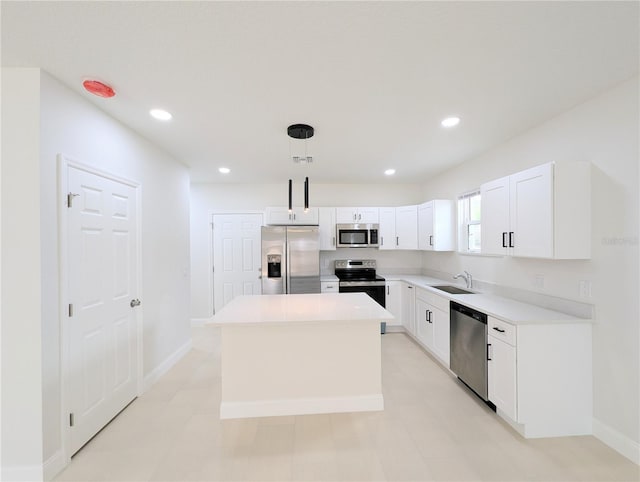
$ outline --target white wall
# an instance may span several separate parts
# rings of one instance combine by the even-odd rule
[[[42,336],[40,320],[41,291],[39,282],[41,273],[40,252],[40,194],[38,188],[39,172],[39,145],[40,75],[38,69],[2,69],[2,310],[1,338],[2,345],[2,480],[37,480],[42,478],[42,393],[41,352]]]
[[[12,195],[11,203],[3,202],[3,237],[5,232],[5,210],[21,226],[12,233],[22,243],[8,258],[3,251],[3,261],[15,258],[15,264],[3,268],[3,279],[25,279],[30,285],[22,291],[22,320],[37,323],[37,335],[3,338],[3,342],[12,343],[29,354],[29,363],[41,363],[42,375],[37,381],[40,386],[36,397],[25,397],[20,401],[27,406],[37,403],[43,405],[38,417],[25,421],[26,409],[16,413],[20,428],[13,431],[12,438],[23,432],[30,442],[39,445],[39,464],[60,456],[61,438],[60,365],[58,227],[58,204],[63,198],[57,194],[57,154],[61,153],[72,159],[141,183],[142,302],[144,324],[143,343],[143,371],[146,376],[190,341],[189,302],[189,178],[187,169],[165,153],[106,114],[44,72],[34,70],[40,88],[30,90],[24,103],[30,122],[39,122],[39,131],[31,132],[29,138],[19,137],[19,148],[31,147],[31,169],[22,157],[5,157],[3,142],[3,178],[9,168],[20,170],[20,177],[14,178],[3,195]],[[34,376],[25,372],[24,366],[15,362],[11,368],[29,384]],[[2,85],[3,99],[13,99],[20,86]],[[25,431],[25,425],[38,424],[38,438]],[[3,140],[6,126],[14,119],[6,117],[3,101]],[[3,75],[14,76],[16,69],[3,69]],[[3,302],[8,283],[3,283]],[[3,240],[3,248],[13,248]]]
[[[212,212],[251,211],[262,211],[268,206],[285,206],[288,202],[287,178],[280,184],[247,185],[243,184],[192,184],[191,191],[191,315],[194,319],[212,317],[213,295],[211,268],[211,216]],[[377,185],[332,184],[314,184],[311,170],[307,172],[310,178],[310,202],[312,206],[395,206],[415,204],[422,202],[422,194],[420,185],[381,184]],[[294,179],[294,205],[303,205],[303,176],[307,174],[300,174],[300,183]],[[399,256],[407,266],[417,266],[420,262],[419,252]],[[326,263],[334,259],[328,252],[321,255],[323,273],[332,271]],[[389,255],[380,254],[383,268],[388,266]],[[346,252],[345,256],[353,255],[354,251],[341,249],[341,253]],[[364,252],[358,252],[358,257],[365,257]],[[376,254],[375,250],[362,250],[372,252]]]
[[[596,433],[604,438],[621,436],[620,441],[628,448],[640,441],[640,318],[638,302],[639,285],[638,276],[638,174],[639,146],[638,78],[635,78],[483,154],[431,180],[424,187],[425,196],[452,198],[487,181],[550,161],[560,162],[577,160],[592,161],[592,259],[587,261],[538,261],[530,259],[474,257],[455,254],[425,253],[423,259],[425,268],[454,273],[466,268],[477,279],[596,304],[597,323],[593,327],[594,411]],[[578,287],[580,279],[592,281],[592,300],[580,299]],[[533,288],[536,275],[544,275],[544,289]],[[636,458],[640,455],[636,444]]]

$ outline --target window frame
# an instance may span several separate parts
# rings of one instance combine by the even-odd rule
[[[480,198],[480,203],[482,202],[480,189],[478,188],[463,193],[458,196],[457,203],[458,231],[458,252],[465,254],[482,254],[480,245],[477,249],[470,249],[470,239],[469,226],[479,226],[480,232],[480,240],[482,231],[481,225],[481,218],[477,219],[471,219],[471,199],[476,196]]]

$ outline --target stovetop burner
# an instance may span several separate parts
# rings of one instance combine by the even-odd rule
[[[376,274],[376,260],[335,260],[335,274],[339,279],[341,281],[385,281],[384,278]]]

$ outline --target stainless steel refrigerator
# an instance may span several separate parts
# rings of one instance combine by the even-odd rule
[[[262,255],[262,294],[285,294],[320,293],[319,231],[317,226],[263,226],[261,239]]]

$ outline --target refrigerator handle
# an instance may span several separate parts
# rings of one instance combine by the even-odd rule
[[[289,239],[285,238],[285,251],[286,249],[285,258],[285,263],[286,263],[284,268],[285,276],[283,290],[283,294],[289,294],[290,276],[290,268],[289,264],[290,258],[290,250],[288,240]]]

